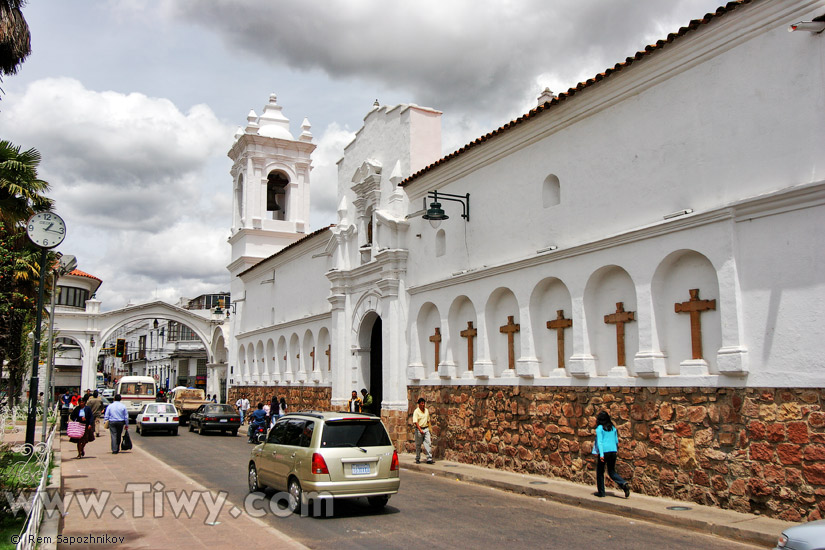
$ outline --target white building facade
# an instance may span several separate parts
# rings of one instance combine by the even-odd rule
[[[233,322],[229,365],[239,375],[230,391],[267,399],[272,394],[288,394],[302,408],[341,407],[353,390],[368,386],[400,447],[410,448],[407,416],[419,394],[429,399],[440,457],[591,483],[594,475],[590,458],[595,413],[608,409],[620,431],[620,470],[636,490],[795,520],[822,517],[825,467],[817,457],[825,441],[825,338],[816,314],[825,304],[825,88],[825,34],[787,31],[789,24],[824,15],[825,1],[731,3],[560,96],[542,95],[538,108],[440,160],[440,112],[412,105],[373,108],[339,164],[339,220],[335,226],[305,235],[296,229],[292,241],[270,228],[272,248],[251,255],[244,221],[233,226],[233,301],[246,300]],[[260,144],[253,119],[229,155],[237,160],[282,142]],[[435,229],[422,217],[438,192],[448,218]],[[308,197],[309,181],[282,169],[300,197]],[[259,198],[271,169],[254,173]],[[303,162],[300,137],[290,158]],[[235,186],[245,165],[235,160]]]

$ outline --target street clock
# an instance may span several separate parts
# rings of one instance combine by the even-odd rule
[[[66,233],[65,223],[61,217],[51,212],[41,212],[32,216],[28,221],[26,227],[29,238],[38,246],[42,248],[53,248],[61,244],[65,237]]]

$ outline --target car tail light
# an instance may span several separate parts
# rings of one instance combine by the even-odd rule
[[[397,451],[395,451],[394,450],[391,464],[390,471],[395,471],[399,470],[399,460]]]
[[[311,469],[313,474],[329,474],[329,471],[325,461],[322,455],[318,453],[313,453]]]
[[[150,419],[151,418],[147,416],[143,416],[145,417],[142,417],[142,421],[145,422],[149,421]]]
[[[233,417],[235,418],[231,418],[228,420],[232,422],[236,422],[240,421],[240,419],[239,417]]]
[[[204,417],[204,420],[207,421],[213,421],[217,420],[216,417]]]
[[[176,416],[171,419],[175,422],[179,422],[179,417]]]

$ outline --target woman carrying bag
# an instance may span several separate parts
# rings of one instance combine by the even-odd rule
[[[86,406],[87,396],[83,396],[77,406],[69,415],[69,424],[67,430],[71,442],[77,443],[78,459],[85,456],[84,449],[87,443],[95,439],[94,430],[94,416],[90,407]]]
[[[609,477],[625,492],[625,498],[629,498],[630,490],[628,483],[615,471],[618,445],[618,435],[609,415],[606,411],[602,411],[597,416],[596,439],[592,454],[600,456],[597,463],[597,491],[594,495],[601,498],[605,497],[604,478],[606,464]]]

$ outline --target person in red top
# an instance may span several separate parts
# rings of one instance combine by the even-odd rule
[[[77,407],[79,403],[79,396],[77,390],[73,390],[72,393],[71,402],[70,402],[72,407]]]

